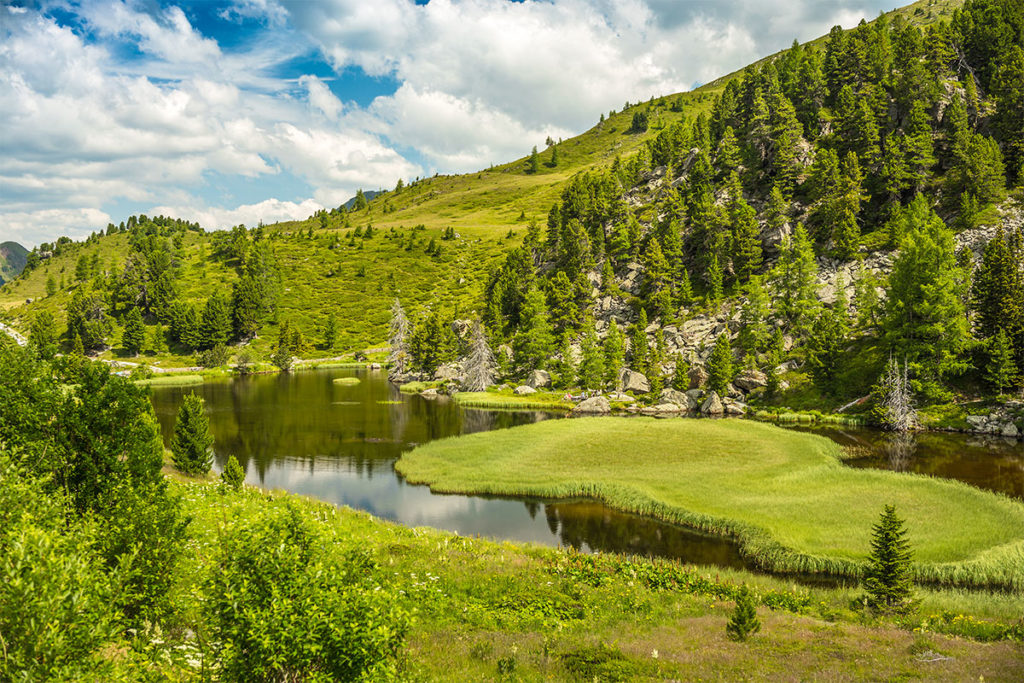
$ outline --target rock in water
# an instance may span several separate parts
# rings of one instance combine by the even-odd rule
[[[711,392],[705,400],[701,408],[701,413],[712,416],[724,414],[724,406],[717,392]]]
[[[597,396],[585,400],[576,405],[572,412],[575,415],[585,415],[608,414],[612,411],[609,400],[604,396]]]

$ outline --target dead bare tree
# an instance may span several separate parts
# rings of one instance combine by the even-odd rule
[[[410,323],[398,299],[396,297],[391,309],[392,316],[389,325],[389,333],[390,351],[389,358],[390,372],[392,376],[405,374],[408,370],[409,356],[409,343]]]
[[[472,328],[469,354],[464,364],[465,377],[463,385],[467,391],[482,391],[494,384],[496,363],[494,355],[488,344],[483,326],[479,321],[475,321]]]
[[[901,368],[899,362],[891,355],[881,382],[880,416],[883,426],[887,429],[898,432],[906,432],[915,429],[918,425],[918,418],[912,395],[910,390],[908,378],[909,372],[907,362]]]

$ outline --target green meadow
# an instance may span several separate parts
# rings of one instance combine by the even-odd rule
[[[914,553],[914,576],[920,581],[954,585],[1019,589],[1024,586],[1024,504],[956,482],[908,474],[844,467],[840,447],[823,437],[789,431],[767,424],[734,420],[675,420],[594,418],[554,421],[436,441],[414,449],[398,462],[395,469],[411,483],[429,484],[437,492],[528,496],[558,499],[593,498],[614,508],[737,538],[743,553],[767,570],[858,577],[868,554],[871,529],[884,505],[893,504],[905,519]]]

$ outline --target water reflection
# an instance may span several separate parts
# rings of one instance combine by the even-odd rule
[[[996,436],[933,432],[899,435],[863,428],[824,426],[817,427],[795,426],[790,428],[824,435],[844,446],[850,447],[858,455],[845,463],[854,467],[884,469],[923,474],[962,481],[977,487],[1024,500],[1024,443],[1018,440]]]
[[[419,443],[455,435],[505,428],[546,419],[551,415],[536,411],[508,412],[461,409],[451,401],[403,395],[378,372],[335,370],[246,378],[233,381],[213,381],[198,387],[155,389],[152,399],[166,441],[170,438],[177,409],[186,393],[194,391],[205,399],[215,443],[215,458],[218,468],[234,453],[245,470],[247,482],[269,488],[283,489],[370,512],[376,516],[410,526],[430,526],[469,535],[602,551],[670,557],[697,563],[739,567],[744,563],[730,541],[630,515],[614,512],[597,503],[526,501],[431,493],[427,487],[409,485],[396,476],[392,467],[401,454]],[[356,385],[334,384],[335,377],[357,376],[362,380]]]

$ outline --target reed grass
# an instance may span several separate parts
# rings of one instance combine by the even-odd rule
[[[169,387],[188,386],[202,384],[205,380],[203,376],[195,374],[187,374],[184,375],[156,376],[148,379],[136,380],[135,384],[139,386],[154,386]]]
[[[737,539],[742,553],[762,568],[775,572],[860,577],[865,566],[872,529],[884,504],[894,504],[907,523],[908,537],[915,552],[914,575],[918,581],[943,585],[1021,590],[1024,586],[1024,504],[962,483],[918,475],[844,467],[840,447],[826,438],[750,421],[676,420],[594,418],[583,420],[548,421],[526,426],[435,441],[410,451],[395,466],[410,483],[429,484],[436,492],[593,499],[615,508]]]
[[[341,377],[333,379],[333,384],[348,386],[353,386],[357,385],[361,382],[360,378],[356,377]]]
[[[553,410],[570,410],[574,405],[561,399],[562,395],[558,393],[544,392],[520,396],[520,395],[483,391],[485,392],[460,392],[454,395],[455,400],[460,406],[493,409],[514,409]]]

